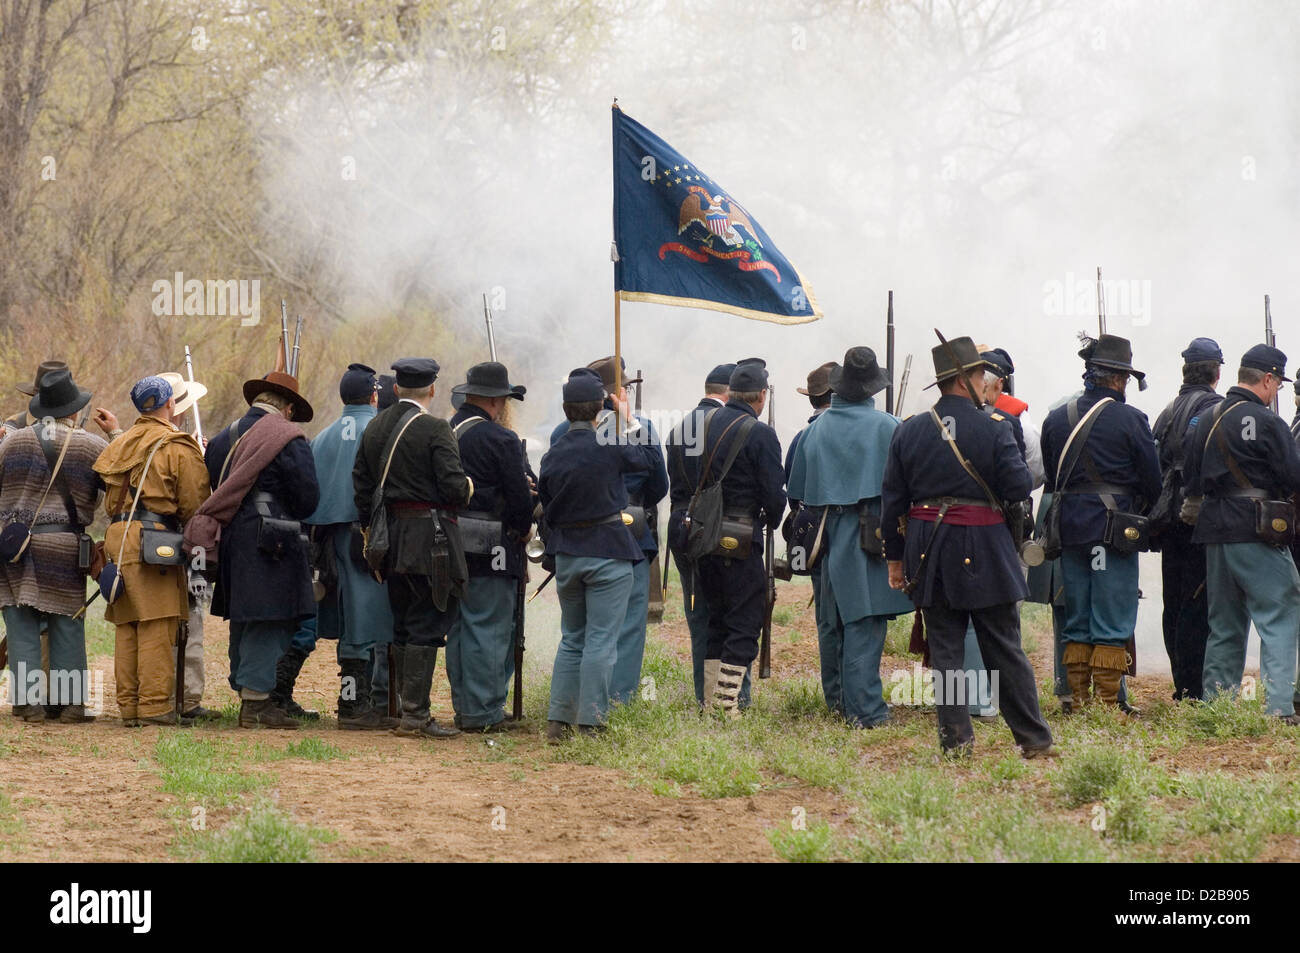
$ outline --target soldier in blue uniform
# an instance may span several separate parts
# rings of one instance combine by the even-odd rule
[[[624,477],[628,498],[628,508],[639,511],[636,526],[643,526],[637,542],[646,557],[633,565],[633,588],[628,601],[627,612],[619,633],[617,657],[611,690],[613,701],[625,704],[633,698],[639,687],[646,632],[650,590],[650,567],[658,551],[657,514],[659,502],[667,495],[669,487],[662,446],[651,421],[645,416],[631,415],[637,426],[626,439],[644,448],[649,466],[647,470],[626,473]],[[613,412],[612,396],[615,388],[614,357],[610,356],[590,363],[588,367],[599,375],[607,395],[603,407],[606,412]],[[621,363],[624,399],[632,386],[642,383],[642,378],[627,380],[625,360]],[[551,444],[568,429],[568,423],[562,423],[552,433]]]
[[[623,393],[608,394],[615,412],[597,422],[608,393],[599,375],[588,367],[573,370],[563,388],[564,410],[570,426],[543,457],[539,469],[538,490],[544,513],[546,554],[553,559],[557,593],[561,608],[561,638],[553,668],[546,737],[560,742],[575,725],[581,730],[595,731],[604,725],[611,700],[619,640],[632,591],[634,564],[645,560],[645,554],[624,518],[628,502],[624,475],[649,469],[654,455],[649,449],[623,436],[629,407]]]
[[[830,407],[833,396],[829,377],[838,362],[830,361],[808,373],[806,387],[795,388],[797,392],[807,397],[813,410],[806,427],[797,432],[792,439],[786,454],[784,467],[786,476],[789,513],[781,527],[788,551],[794,539],[794,546],[815,538],[822,511],[820,507],[807,506],[795,495],[789,493],[790,476],[797,449],[802,438],[814,421]],[[814,604],[814,618],[817,631],[820,675],[825,697],[832,711],[843,716],[841,676],[842,633],[838,633],[834,621],[824,617],[821,596],[821,581],[822,563],[819,557],[809,571]]]
[[[396,404],[379,413],[364,431],[353,472],[354,498],[361,525],[373,533],[374,493],[382,483],[390,546],[383,565],[394,622],[394,658],[401,699],[401,721],[393,733],[408,737],[444,738],[461,733],[456,728],[439,724],[430,714],[430,696],[438,648],[444,646],[465,591],[468,574],[455,513],[464,508],[473,496],[473,484],[462,469],[456,440],[447,421],[428,412],[440,366],[431,358],[405,358],[394,363]]]
[[[780,445],[774,430],[758,419],[767,402],[767,371],[761,359],[740,361],[729,378],[727,406],[706,413],[702,432],[695,435],[701,452],[681,454],[685,501],[701,482],[701,472],[708,460],[707,481],[716,481],[735,441],[741,441],[731,466],[721,478],[722,515],[752,533],[749,556],[738,559],[718,552],[700,557],[694,568],[695,582],[707,602],[708,618],[702,693],[705,705],[714,705],[730,716],[739,715],[739,694],[747,669],[756,656],[766,608],[766,577],[763,554],[764,527],[775,529],[780,525],[786,502]],[[678,546],[684,545],[679,527]]]
[[[1133,367],[1131,346],[1125,338],[1104,334],[1078,352],[1085,363],[1084,395],[1051,412],[1043,425],[1042,442],[1047,492],[1061,493],[1060,526],[1066,622],[1063,658],[1076,710],[1088,703],[1090,686],[1099,702],[1119,707],[1122,678],[1130,663],[1126,644],[1134,636],[1138,607],[1138,552],[1141,534],[1125,514],[1143,514],[1160,495],[1161,477],[1155,444],[1145,414],[1125,403],[1125,391],[1130,375],[1143,381],[1145,375]],[[1067,442],[1072,444],[1068,472],[1060,466]],[[1090,426],[1090,431],[1076,443],[1070,437]]]
[[[321,500],[315,512],[303,522],[311,526],[313,549],[320,554],[317,564],[334,570],[321,575],[329,577],[312,629],[313,637],[337,640],[336,652],[341,682],[338,706],[338,727],[347,730],[379,730],[397,727],[393,719],[376,706],[371,689],[371,659],[377,645],[385,654],[393,636],[393,621],[385,586],[376,580],[360,557],[361,540],[351,475],[363,433],[376,415],[376,371],[363,364],[351,364],[340,380],[339,393],[344,405],[341,416],[313,439],[311,445],[321,489]],[[283,696],[292,704],[292,678]],[[301,630],[285,659],[300,646]]]
[[[694,689],[697,703],[704,705],[704,662],[708,641],[708,610],[706,597],[699,587],[693,585],[692,570],[674,541],[680,539],[681,521],[696,486],[687,479],[684,467],[685,456],[700,453],[698,441],[703,431],[703,420],[708,411],[725,407],[731,374],[736,366],[733,362],[715,366],[706,377],[704,395],[695,408],[685,414],[682,423],[667,436],[664,443],[670,482],[670,513],[667,537],[668,547],[677,566],[683,599],[684,612],[690,634]],[[750,693],[750,675],[747,668],[738,701],[741,708],[748,708]]]
[[[1175,700],[1203,698],[1202,669],[1209,631],[1205,552],[1204,547],[1192,541],[1193,529],[1179,519],[1185,489],[1183,477],[1186,439],[1191,428],[1223,399],[1215,390],[1223,361],[1221,349],[1213,339],[1195,338],[1183,352],[1183,382],[1177,395],[1157,417],[1153,429],[1163,476],[1162,494],[1152,515],[1160,520],[1159,542],[1163,593],[1162,631],[1172,673]]]
[[[1051,734],[1039,711],[1033,670],[1021,647],[1017,602],[1027,595],[1020,560],[1000,508],[1028,496],[1032,479],[1009,428],[980,412],[986,364],[968,336],[933,349],[932,355],[941,396],[931,411],[910,417],[894,431],[882,484],[881,520],[891,587],[909,592],[913,604],[923,612],[934,675],[940,745],[946,753],[965,754],[973,749],[973,733],[966,696],[970,688],[963,672],[963,645],[968,621],[973,620],[982,656],[999,679],[995,695],[1000,710],[1025,758],[1039,757],[1051,751]],[[966,465],[981,479],[999,505],[995,506]]]
[[[1199,418],[1187,440],[1184,467],[1189,518],[1195,514],[1194,542],[1205,545],[1210,633],[1205,652],[1203,679],[1206,700],[1239,688],[1245,664],[1248,631],[1252,620],[1261,638],[1260,667],[1268,711],[1290,724],[1300,724],[1293,699],[1297,660],[1297,632],[1300,627],[1300,576],[1286,546],[1294,536],[1294,506],[1288,499],[1300,490],[1300,454],[1285,422],[1268,408],[1285,377],[1286,355],[1276,348],[1261,344],[1250,348],[1240,360],[1237,385],[1228,389],[1222,402]]]
[[[840,713],[853,727],[874,728],[890,719],[879,673],[888,620],[913,609],[906,595],[890,588],[879,527],[881,482],[891,440],[899,419],[876,409],[871,396],[890,385],[871,348],[854,346],[845,353],[843,365],[833,364],[827,379],[833,395],[829,408],[804,431],[792,462],[787,492],[825,520],[823,550],[818,573],[819,644],[823,686],[829,709]]]
[[[518,435],[501,423],[509,400],[523,401],[526,388],[510,383],[507,367],[494,361],[470,367],[465,383],[452,388],[464,401],[450,423],[458,441],[462,467],[476,487],[471,508],[458,517],[465,546],[469,579],[458,617],[448,638],[447,666],[457,727],[467,731],[488,731],[504,724],[508,674],[513,666],[516,603],[520,581],[527,575],[523,543],[532,525],[534,494],[528,480],[523,446]]]

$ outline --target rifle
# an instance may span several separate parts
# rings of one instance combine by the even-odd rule
[[[1272,347],[1276,347],[1271,314],[1271,303],[1269,294],[1265,294],[1264,298],[1265,312],[1265,343]],[[1277,394],[1275,393],[1271,404],[1271,408],[1274,413],[1278,413],[1279,407]]]
[[[524,620],[527,584],[527,573],[523,572],[519,578],[516,592],[514,618],[514,676],[512,717],[515,722],[523,720],[523,671],[525,647],[525,637]]]
[[[1099,336],[1106,334],[1105,303],[1101,269],[1099,265],[1097,268],[1097,290],[1098,318]]]
[[[492,316],[487,293],[484,293],[482,297],[489,346],[490,360],[496,363],[497,359],[497,355],[494,337]]]
[[[895,411],[894,371],[895,363],[895,331],[893,301],[893,292],[889,289],[888,296],[887,317],[886,360],[889,383],[886,388],[885,407],[886,412],[892,415]]]
[[[657,511],[652,513],[648,508],[646,514],[647,524],[655,539],[656,551],[649,565],[649,594],[647,612],[647,621],[662,622],[665,587],[661,586],[660,567],[659,537],[657,522]],[[636,384],[634,403],[634,414],[639,416],[642,409],[642,382]],[[637,378],[642,377],[642,372],[639,368],[636,373]]]
[[[182,714],[184,705],[184,677],[185,653],[188,641],[189,627],[188,618],[182,618],[179,624],[176,651],[174,701],[174,711],[178,722]]]
[[[395,663],[395,650],[393,642],[389,642],[386,647],[388,663],[388,686],[387,699],[388,717],[393,718],[400,717],[400,708],[398,690],[398,674]]]
[[[201,448],[204,444],[204,441],[200,416],[197,401],[195,401],[191,408],[193,414],[195,430],[194,434]],[[185,362],[187,377],[190,384],[194,383],[194,375],[190,348],[187,344],[185,347]]]
[[[902,409],[904,404],[913,356],[910,354],[906,357],[903,369],[893,412],[897,416],[901,417]]]
[[[759,658],[759,679],[770,678],[772,619],[776,598],[774,547],[774,534],[769,522],[765,530],[765,547],[764,558],[767,581],[766,604],[763,626],[761,632]],[[775,388],[769,384],[768,393],[767,420],[768,426],[774,426],[774,402]]]

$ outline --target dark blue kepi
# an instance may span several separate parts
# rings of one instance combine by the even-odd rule
[[[750,318],[786,324],[805,323],[823,317],[811,289],[753,216],[702,170],[615,106],[613,110],[614,224],[616,245],[615,286],[623,299],[718,310]]]

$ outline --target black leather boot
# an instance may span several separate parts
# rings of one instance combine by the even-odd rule
[[[338,726],[344,730],[385,730],[393,727],[386,718],[373,708],[370,701],[371,687],[369,659],[345,659],[340,662],[341,690],[338,702]],[[344,691],[349,691],[355,695],[351,700],[345,699]]]
[[[318,712],[304,709],[293,700],[293,692],[296,680],[308,655],[291,646],[277,663],[275,688],[270,692],[270,699],[274,705],[293,717],[311,720],[318,720],[320,716]]]
[[[431,690],[437,655],[437,646],[407,646],[401,649],[401,723],[393,731],[400,736],[445,738],[457,735],[461,732],[454,727],[442,726],[429,716]]]

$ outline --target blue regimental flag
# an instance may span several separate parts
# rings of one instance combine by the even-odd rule
[[[613,113],[614,230],[616,247],[615,288],[622,300],[653,302],[721,311],[748,318],[784,324],[807,323],[823,316],[809,285],[754,218],[714,180],[653,133],[614,106]]]

